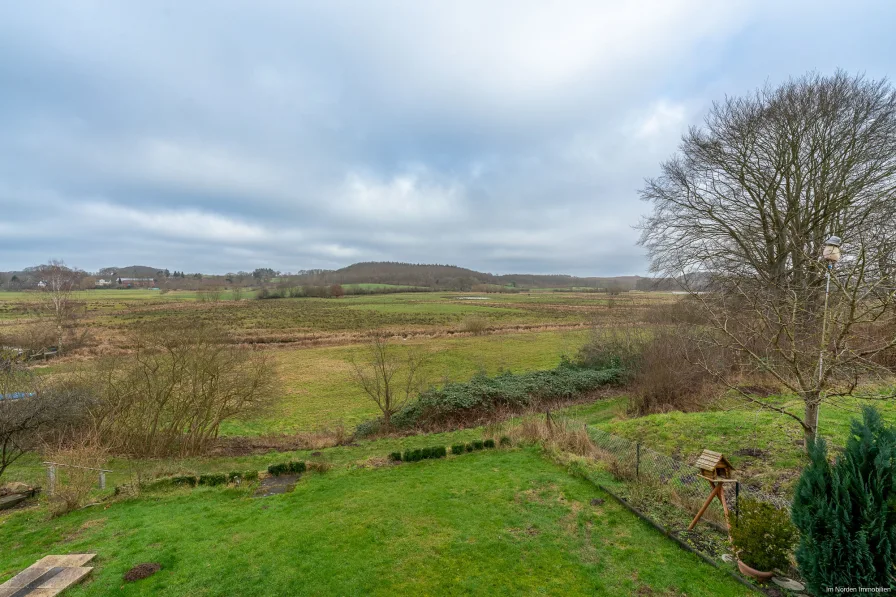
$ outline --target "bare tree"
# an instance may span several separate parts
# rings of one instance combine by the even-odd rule
[[[84,272],[66,266],[63,261],[52,260],[36,269],[40,279],[42,297],[49,313],[56,327],[57,351],[61,354],[63,350],[65,332],[75,318],[77,305],[73,299],[73,294],[79,287],[81,278],[84,276]]]
[[[422,369],[425,362],[424,356],[416,349],[399,347],[390,343],[386,337],[377,335],[369,342],[362,359],[351,358],[354,379],[370,399],[374,401],[382,413],[384,426],[387,431],[392,429],[392,417],[422,389],[424,382]]]
[[[818,432],[818,410],[823,400],[854,392],[862,376],[875,372],[874,356],[896,345],[896,338],[880,324],[893,317],[896,261],[896,93],[887,81],[869,81],[840,72],[828,77],[813,74],[713,105],[702,128],[692,128],[683,139],[678,154],[662,165],[662,176],[647,182],[641,197],[653,204],[653,213],[641,222],[641,242],[652,258],[652,271],[676,277],[689,290],[710,290],[698,295],[713,330],[696,338],[706,353],[726,349],[752,368],[774,378],[804,401],[802,414],[754,397],[749,398],[798,422],[810,443]],[[831,272],[831,300],[826,300],[827,263],[820,257],[828,236],[842,236],[845,259]]]
[[[12,464],[27,452],[38,448],[49,433],[60,433],[79,424],[84,402],[83,395],[62,384],[46,387],[39,378],[21,364],[19,356],[10,351],[0,351],[0,476]]]

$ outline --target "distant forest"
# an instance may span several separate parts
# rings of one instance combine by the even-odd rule
[[[403,263],[399,262],[363,262],[335,270],[303,270],[293,273],[286,273],[267,268],[258,268],[252,272],[242,271],[220,275],[186,272],[139,265],[103,268],[97,272],[82,272],[81,289],[111,283],[114,288],[117,280],[130,278],[151,279],[156,287],[172,289],[208,289],[226,287],[265,287],[273,289],[281,287],[375,284],[415,287],[421,290],[446,290],[500,292],[513,292],[527,289],[572,288],[597,291],[620,292],[635,290],[675,290],[679,287],[675,281],[636,276],[604,277],[578,277],[566,275],[509,274],[495,275],[452,265]],[[0,272],[0,290],[24,290],[36,288],[41,280],[40,266],[36,266],[20,271]]]

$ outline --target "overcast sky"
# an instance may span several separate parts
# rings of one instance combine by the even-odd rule
[[[875,78],[894,75],[896,2],[761,2],[660,0],[656,2],[432,1],[140,1],[41,0],[0,3],[0,270],[18,269],[54,258],[85,269],[142,264],[162,268],[213,273],[269,267],[284,271],[340,267],[358,261],[382,260],[455,264],[495,273],[644,274],[647,263],[632,227],[649,207],[638,199],[638,189],[675,150],[683,130],[701,120],[711,102],[815,69],[827,74],[839,67]]]

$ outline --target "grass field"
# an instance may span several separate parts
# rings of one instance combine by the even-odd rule
[[[314,299],[232,300],[226,291],[218,302],[199,301],[195,292],[175,291],[164,293],[147,290],[93,290],[76,293],[76,299],[83,304],[78,327],[92,332],[82,352],[102,350],[126,345],[129,329],[137,323],[154,322],[177,327],[191,321],[209,321],[224,326],[239,341],[255,343],[308,343],[357,341],[359,337],[376,330],[400,335],[415,334],[454,334],[462,331],[464,321],[471,316],[483,317],[492,331],[539,328],[585,326],[591,323],[612,324],[624,321],[637,321],[647,306],[672,300],[669,294],[641,294],[623,298],[581,293],[530,293],[508,294],[445,293],[441,292],[346,296],[340,299]],[[39,310],[39,294],[31,292],[0,292],[0,335],[14,333],[27,323],[35,321]],[[473,295],[485,300],[468,300]]]
[[[298,350],[282,350],[274,352],[283,386],[283,395],[273,411],[263,416],[241,421],[228,421],[221,430],[224,435],[253,435],[304,431],[344,424],[351,427],[378,414],[377,408],[352,379],[351,358],[363,359],[365,350],[363,344]],[[505,369],[516,372],[556,367],[563,355],[573,356],[585,340],[587,332],[581,329],[555,332],[523,333],[472,337],[421,339],[403,342],[403,346],[414,347],[427,353],[426,379],[439,386],[447,380],[465,381],[481,370],[489,375]]]
[[[529,448],[470,454],[447,460],[305,475],[292,494],[252,500],[247,489],[174,490],[80,511],[49,522],[35,510],[0,515],[4,549],[0,551],[0,582],[47,553],[98,552],[92,579],[68,592],[72,597],[94,595],[371,595],[674,595],[705,596],[746,595],[750,591],[673,544],[583,480],[573,478]],[[124,571],[141,562],[160,562],[164,569],[151,578],[131,584],[121,582]],[[596,507],[589,503],[595,496],[607,500]]]

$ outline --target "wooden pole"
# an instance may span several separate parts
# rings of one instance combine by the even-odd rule
[[[708,508],[712,501],[716,496],[719,491],[723,486],[721,483],[717,484],[710,482],[713,488],[712,492],[711,492],[703,505],[689,526],[687,530],[692,530]]]

